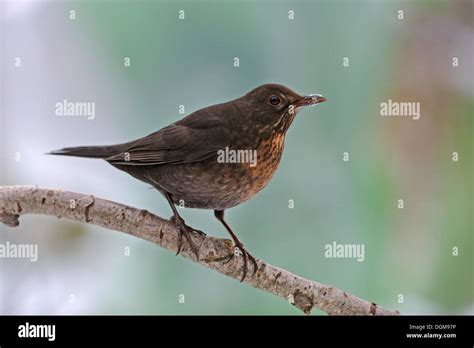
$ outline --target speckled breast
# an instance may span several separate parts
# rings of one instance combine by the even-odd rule
[[[262,140],[256,150],[257,161],[241,163],[218,162],[216,158],[203,162],[186,164],[164,165],[150,167],[147,177],[149,182],[159,189],[170,193],[175,203],[184,207],[223,210],[233,207],[250,199],[266,186],[271,179],[280,161],[284,145],[284,135],[278,134],[266,140]]]
[[[255,166],[244,165],[244,169],[249,177],[244,186],[239,201],[244,202],[253,197],[269,183],[279,164],[283,150],[284,144],[284,135],[278,134],[269,139],[261,142],[257,150],[257,156],[258,160]]]

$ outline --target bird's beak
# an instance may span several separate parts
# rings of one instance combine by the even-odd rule
[[[294,103],[295,107],[300,107],[313,105],[327,101],[327,99],[321,95],[319,94],[309,94],[311,95],[304,96],[300,99],[298,100]]]

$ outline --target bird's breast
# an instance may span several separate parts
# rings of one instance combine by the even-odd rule
[[[246,173],[247,179],[242,184],[244,185],[241,198],[243,202],[254,196],[268,184],[277,168],[281,158],[284,146],[284,134],[277,134],[267,139],[262,140],[256,150],[257,161],[252,164],[243,164],[243,167]]]
[[[157,166],[150,167],[147,176],[147,180],[161,190],[171,194],[174,202],[188,207],[206,209],[216,209],[221,210],[231,208],[248,200],[254,196],[268,184],[279,164],[284,144],[284,135],[275,135],[266,139],[262,139],[255,148],[247,148],[243,146],[234,146],[228,153],[222,152],[223,157],[203,162],[184,164]]]

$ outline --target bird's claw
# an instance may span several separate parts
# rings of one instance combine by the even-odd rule
[[[243,267],[243,274],[241,279],[240,282],[244,282],[243,281],[246,277],[248,269],[248,259],[249,261],[249,258],[253,265],[254,270],[253,271],[252,275],[255,275],[258,270],[258,265],[256,259],[249,253],[247,251],[243,246],[242,244],[236,244],[232,253],[224,258],[224,264],[226,264],[230,262],[235,256],[239,256],[242,255],[244,260]]]
[[[183,245],[183,235],[184,235],[197,259],[199,261],[199,250],[192,240],[191,235],[190,237],[190,232],[197,233],[197,234],[205,236],[203,232],[195,229],[185,224],[184,220],[182,218],[173,216],[170,220],[175,224],[179,231],[176,256],[180,253]]]

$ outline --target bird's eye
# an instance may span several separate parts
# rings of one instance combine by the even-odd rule
[[[277,105],[281,103],[281,99],[277,96],[276,95],[272,95],[269,100],[271,104],[276,106]]]

